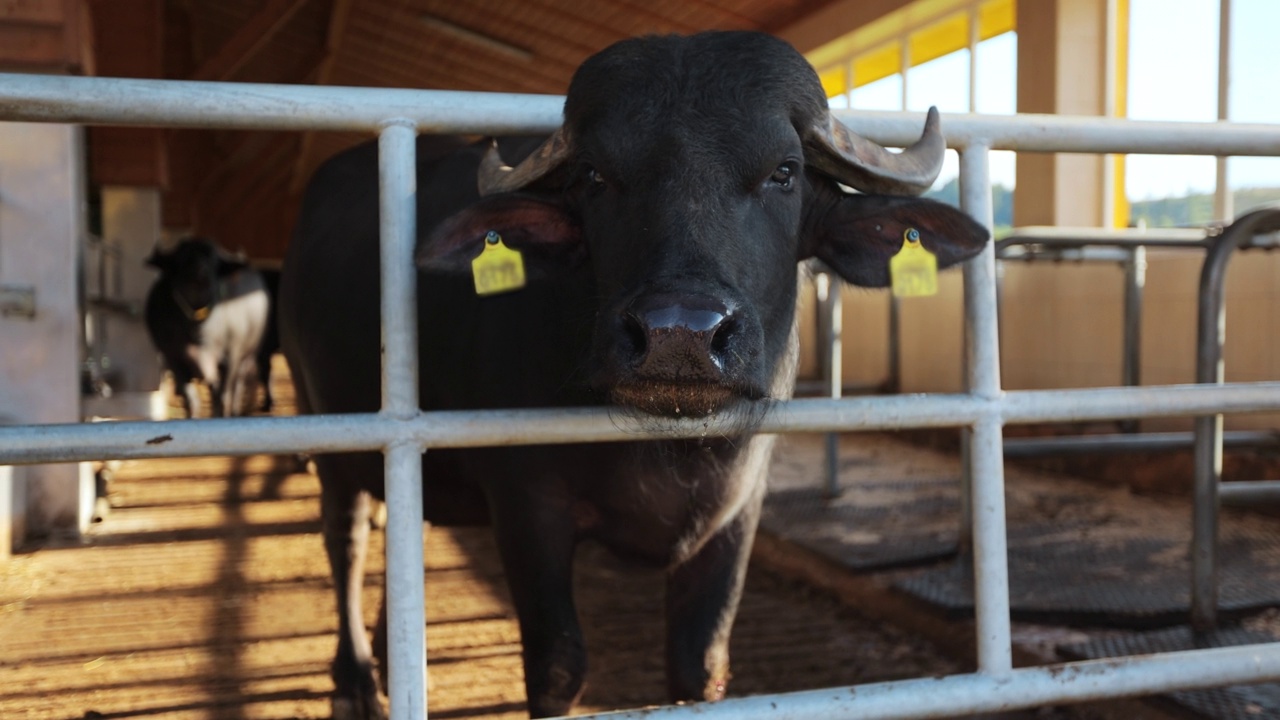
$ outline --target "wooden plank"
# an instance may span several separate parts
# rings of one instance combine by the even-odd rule
[[[96,64],[93,51],[94,41],[91,30],[89,5],[78,0],[63,0],[64,10],[66,18],[64,37],[64,54],[68,67],[77,68],[82,75],[96,75]]]
[[[64,45],[61,26],[47,26],[8,24],[0,24],[0,64],[34,68],[59,66],[62,62]]]
[[[163,0],[89,0],[88,9],[94,55],[92,61],[98,74],[112,77],[163,78],[162,55]],[[89,132],[90,177],[95,184],[166,188],[169,184],[168,154],[163,130],[146,128],[90,127]]]
[[[270,0],[265,6],[245,23],[213,56],[209,58],[189,77],[193,80],[228,80],[261,50],[309,0]]]
[[[62,25],[67,18],[66,12],[67,8],[63,0],[0,0],[0,23],[18,23],[48,25]]]
[[[315,85],[328,85],[332,80],[333,72],[338,60],[340,46],[345,35],[353,0],[333,0],[327,32],[323,58],[317,71]],[[292,169],[288,186],[288,192],[290,196],[299,194],[307,178],[306,172],[311,161],[315,139],[314,131],[303,133],[298,154]]]
[[[102,76],[138,78],[163,78],[163,3],[159,0],[88,0],[96,67]]]
[[[167,187],[169,182],[167,150],[161,132],[155,128],[91,127],[89,131],[90,143],[90,177],[93,184],[144,187]]]

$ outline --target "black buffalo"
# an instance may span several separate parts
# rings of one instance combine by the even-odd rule
[[[435,523],[492,522],[521,628],[528,708],[533,717],[567,713],[583,690],[587,659],[571,592],[572,557],[579,541],[593,539],[625,557],[667,569],[667,681],[671,701],[720,699],[729,675],[728,642],[762,502],[773,437],[750,432],[761,407],[792,395],[798,343],[794,324],[798,262],[816,256],[853,283],[880,288],[888,283],[888,263],[912,228],[944,267],[978,253],[989,237],[985,229],[954,208],[912,197],[931,186],[945,152],[936,114],[931,112],[921,141],[901,154],[890,153],[833,121],[816,72],[791,46],[764,34],[728,32],[625,40],[586,60],[568,87],[563,126],[548,139],[509,138],[473,146],[455,138],[420,137],[417,146],[419,300],[422,408],[443,409],[607,405],[642,419],[728,414],[743,418],[737,432],[698,439],[427,452],[425,518]],[[332,159],[312,179],[284,268],[281,290],[282,342],[305,412],[376,412],[379,406],[378,190],[375,147],[366,145]],[[360,598],[370,496],[383,497],[383,466],[376,453],[319,456],[325,541],[337,587],[341,628],[334,668],[336,717],[380,717],[369,639],[361,623]],[[491,230],[523,254],[530,284],[518,292],[477,298],[469,268]]]
[[[150,338],[173,376],[175,389],[180,391],[189,418],[198,416],[201,404],[197,382],[202,381],[209,385],[213,416],[223,417],[244,414],[256,381],[257,354],[272,310],[262,275],[206,238],[185,238],[169,251],[155,250],[146,262],[161,272],[148,293],[145,306],[145,319]]]

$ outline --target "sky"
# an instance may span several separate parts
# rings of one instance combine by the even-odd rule
[[[1128,116],[1137,120],[1216,121],[1219,0],[1130,0],[1131,22]],[[1245,122],[1280,123],[1280,46],[1273,31],[1280,26],[1280,0],[1232,0],[1230,120]],[[1213,190],[1215,167],[1211,157],[1129,156],[1125,190],[1132,201]],[[922,110],[935,103],[944,114],[968,112],[968,50],[963,50],[911,69],[908,79],[907,110]],[[977,54],[977,111],[983,113],[1013,113],[1016,105],[1016,34],[1010,33],[980,43]],[[1228,179],[1231,187],[1280,186],[1280,158],[1234,158],[1229,161]],[[902,106],[902,78],[896,75],[855,90],[851,100],[854,108],[899,110]],[[992,180],[1010,186],[1014,185],[1014,154],[992,153]],[[955,176],[959,163],[952,152],[939,182]]]
[[[1219,4],[1217,0],[1131,0],[1131,41],[1128,116],[1140,120],[1215,121],[1217,116]],[[1276,45],[1275,29],[1280,26],[1280,3],[1276,0],[1232,0],[1230,80],[1228,118],[1233,121],[1280,123],[1280,46]],[[1128,165],[1128,193],[1133,200],[1212,190],[1215,170],[1212,158],[1131,156]],[[1236,158],[1229,161],[1228,178],[1230,187],[1280,186],[1280,158]]]

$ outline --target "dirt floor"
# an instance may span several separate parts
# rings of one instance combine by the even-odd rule
[[[0,579],[0,718],[327,718],[327,662],[334,648],[334,607],[318,532],[315,478],[291,471],[287,459],[256,458],[128,462],[113,481],[113,512],[81,545],[43,548],[16,556]],[[924,641],[865,620],[825,595],[761,571],[753,573],[734,636],[734,694],[751,694],[956,672],[960,667]],[[524,717],[518,634],[491,541],[484,529],[430,532],[426,542],[431,717]],[[578,589],[593,664],[583,710],[615,709],[662,702],[660,577],[621,565],[590,547],[580,562]],[[381,582],[381,534],[374,534],[366,606],[372,624]]]
[[[334,600],[319,535],[317,481],[288,458],[258,457],[125,462],[111,483],[111,513],[80,542],[27,549],[0,567],[0,719],[119,718],[269,720],[328,717],[328,663],[335,645]],[[888,624],[883,613],[853,611],[860,601],[820,582],[821,588],[770,570],[789,567],[787,543],[764,537],[734,631],[732,696],[951,674],[971,670],[967,654]],[[430,531],[425,541],[431,718],[525,718],[517,629],[494,548],[485,529]],[[577,591],[592,660],[582,713],[662,703],[661,575],[628,567],[588,546],[578,560]],[[815,438],[783,439],[776,468],[791,482],[819,482],[821,451]],[[373,624],[382,582],[382,534],[373,533],[366,589],[366,622]],[[1000,717],[1081,720],[1110,716],[1100,708],[1049,708]],[[872,473],[871,456],[853,450],[845,463]],[[289,408],[287,381],[276,374],[282,413]],[[926,476],[937,469],[923,462],[907,472]]]

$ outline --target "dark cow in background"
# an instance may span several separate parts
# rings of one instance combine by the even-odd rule
[[[161,271],[146,298],[145,317],[149,335],[172,374],[189,418],[201,413],[197,381],[208,383],[215,417],[243,415],[251,401],[256,378],[257,354],[272,311],[262,275],[206,238],[186,238],[167,251],[155,250],[146,262]]]
[[[268,268],[259,268],[258,271],[262,277],[269,300],[269,309],[267,321],[256,355],[256,361],[259,384],[262,389],[263,395],[259,409],[269,414],[275,405],[271,386],[272,358],[280,349],[278,315],[277,311],[280,276],[280,270]]]
[[[718,699],[729,677],[728,640],[763,499],[773,437],[752,432],[769,401],[790,398],[799,347],[794,323],[798,262],[816,256],[852,283],[879,288],[888,284],[888,262],[913,228],[943,268],[976,254],[988,240],[987,230],[954,208],[913,197],[930,187],[941,167],[945,145],[932,110],[920,142],[898,155],[854,134],[830,116],[818,75],[790,45],[763,34],[728,32],[625,40],[586,60],[568,88],[564,125],[548,139],[499,139],[493,146],[428,136],[417,142],[417,186],[421,407],[443,409],[607,405],[653,426],[668,418],[727,414],[741,419],[732,433],[695,439],[438,451],[425,453],[425,518],[435,524],[491,521],[519,619],[529,713],[535,717],[567,714],[584,688],[587,658],[570,588],[574,547],[589,538],[627,558],[667,569],[667,678],[671,701]],[[282,343],[304,408],[312,413],[375,412],[380,406],[377,150],[368,144],[332,159],[313,177],[284,267],[281,290]],[[338,593],[340,633],[333,670],[335,718],[382,717],[360,601],[370,498],[383,496],[383,463],[375,452],[318,456],[325,541]],[[517,292],[477,297],[469,265],[493,233],[522,253],[529,284]]]

